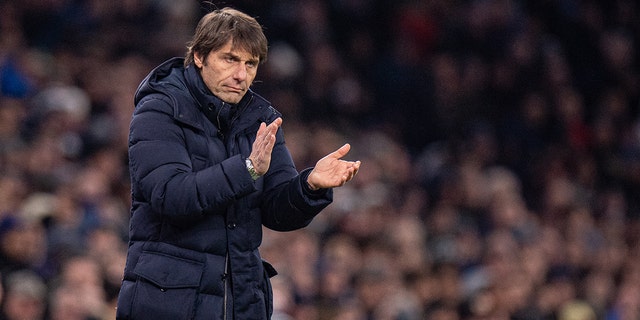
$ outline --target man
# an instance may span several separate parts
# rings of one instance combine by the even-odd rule
[[[340,160],[350,150],[348,144],[319,160],[315,166],[298,173],[284,142],[281,115],[266,100],[249,89],[259,66],[267,57],[267,41],[261,27],[254,18],[234,9],[224,8],[205,15],[199,22],[185,58],[174,58],[158,66],[141,83],[134,98],[136,106],[130,127],[129,154],[132,194],[129,250],[117,308],[117,319],[269,319],[272,313],[272,294],[269,278],[277,272],[261,258],[258,249],[262,239],[262,225],[278,231],[286,231],[305,227],[332,199],[332,188],[341,186],[353,178],[361,162]]]

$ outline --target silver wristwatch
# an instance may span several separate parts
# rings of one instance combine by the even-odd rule
[[[251,177],[254,181],[261,177],[260,176],[256,171],[253,165],[251,160],[248,157],[245,161],[246,167],[251,176]]]

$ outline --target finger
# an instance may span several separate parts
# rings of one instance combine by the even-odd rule
[[[282,119],[280,118],[276,118],[276,119],[267,125],[268,130],[274,132],[280,127],[282,123]]]
[[[279,127],[281,126],[283,122],[282,118],[279,117],[277,118],[273,121],[272,122],[270,125],[276,125],[274,126]]]
[[[272,136],[276,137],[275,136],[279,127],[279,123],[281,123],[281,121],[275,121],[268,125],[265,124],[265,128],[262,133],[262,135],[260,138],[263,146],[267,144],[271,140]]]
[[[357,170],[359,170],[355,167],[351,167],[349,170],[349,176],[348,181],[352,180],[355,176],[357,174]]]
[[[267,130],[267,127],[265,123],[261,123],[259,128],[256,134],[256,142],[259,143],[263,140]]]
[[[270,133],[265,139],[265,149],[270,152],[274,146],[276,141],[276,138],[275,133]]]
[[[259,135],[263,133],[266,129],[267,126],[265,122],[262,122],[259,127],[258,132],[257,130],[257,135]]]
[[[360,162],[359,160],[355,162],[354,167],[355,171],[354,169],[354,175],[357,174],[357,173],[359,170],[361,164],[361,160]]]
[[[270,154],[274,146],[276,141],[276,137],[275,132],[272,132],[269,130],[273,128],[269,128],[260,139],[256,141],[256,143],[255,147],[257,152],[262,156]]]
[[[267,128],[265,122],[261,123],[259,128],[256,134],[256,137],[254,143],[254,148],[259,148],[262,143],[263,145],[263,141],[266,134]]]
[[[347,176],[346,180],[347,182],[352,180],[356,175],[359,169],[360,163],[360,161],[355,161],[357,162],[351,162],[350,161],[349,166],[347,169]]]
[[[279,127],[281,123],[281,121],[277,121],[277,119],[271,123],[267,125],[265,130],[264,137],[266,139],[267,139],[269,135],[273,135],[277,132]]]
[[[253,154],[252,160],[256,161],[260,161],[264,154],[266,146],[267,146],[270,134],[266,123],[262,122],[256,134],[256,138],[253,144],[252,149],[252,156]]]

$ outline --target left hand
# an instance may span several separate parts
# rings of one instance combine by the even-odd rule
[[[356,175],[359,169],[361,162],[359,161],[352,161],[340,160],[350,151],[350,145],[347,143],[335,151],[327,155],[318,161],[308,177],[307,182],[309,186],[312,190],[317,190],[323,188],[330,188],[342,186]]]

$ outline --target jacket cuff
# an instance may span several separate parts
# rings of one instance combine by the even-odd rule
[[[236,155],[221,162],[222,168],[226,176],[232,190],[239,196],[243,196],[256,190],[255,187],[254,181],[247,169],[244,159],[240,155]]]
[[[313,199],[317,199],[325,197],[325,196],[330,189],[322,188],[321,188],[317,190],[312,190],[309,185],[307,181],[309,175],[313,168],[307,168],[300,173],[300,183],[303,191],[306,196]]]

